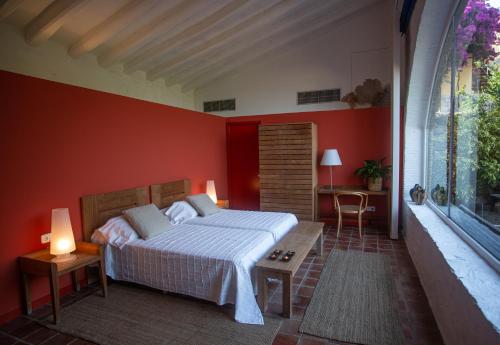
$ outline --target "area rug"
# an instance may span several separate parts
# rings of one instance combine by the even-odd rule
[[[391,273],[390,258],[382,254],[357,252],[333,251],[325,264],[311,300],[299,329],[301,332],[325,338],[352,343],[374,345],[397,345],[405,343],[396,308],[397,298]]]
[[[258,344],[271,344],[281,325],[281,320],[277,318],[265,317],[265,326],[240,324],[235,321],[230,313],[212,303],[166,294],[152,290],[118,284],[113,284],[109,287],[107,299],[97,295],[91,295],[61,310],[61,322],[57,325],[50,324],[51,316],[45,325],[58,331],[82,338],[102,345],[134,345],[143,344],[148,345],[163,344],[174,345],[179,344],[208,345],[231,344],[251,345]]]

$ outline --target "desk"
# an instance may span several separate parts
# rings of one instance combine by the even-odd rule
[[[369,195],[369,202],[370,200],[370,196],[385,197],[387,201],[387,212],[386,216],[387,224],[388,228],[389,228],[391,216],[391,197],[390,188],[379,191],[372,191],[368,190],[365,186],[343,185],[334,185],[332,190],[329,185],[320,185],[317,187],[316,198],[316,220],[319,221],[319,209],[320,209],[318,201],[320,195],[331,195],[332,199],[333,209],[335,209],[335,206],[333,202],[333,194],[336,192],[361,192],[365,193]]]

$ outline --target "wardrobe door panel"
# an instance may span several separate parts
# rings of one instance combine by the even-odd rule
[[[314,195],[316,186],[316,126],[312,123],[297,123],[293,124],[283,124],[263,125],[259,126],[259,161],[260,193],[260,206],[263,211],[293,212],[300,220],[313,220],[315,212],[315,199]]]

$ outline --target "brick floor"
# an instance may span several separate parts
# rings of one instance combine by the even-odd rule
[[[317,282],[325,260],[332,250],[359,251],[388,255],[391,259],[392,270],[398,298],[399,317],[407,345],[426,345],[443,344],[441,337],[415,269],[403,240],[392,240],[388,238],[387,231],[378,229],[366,229],[362,241],[359,236],[356,228],[344,228],[339,237],[336,237],[336,228],[327,226],[325,236],[323,257],[308,256],[305,260],[293,281],[293,318],[289,320],[285,319],[277,336],[274,341],[274,345],[304,345],[349,344],[345,343],[311,336],[299,333],[298,329]],[[279,283],[273,283],[270,289],[270,301],[267,312],[271,314],[279,314],[281,310],[281,287]]]
[[[305,260],[293,281],[293,319],[284,319],[278,334],[274,340],[274,345],[304,345],[349,344],[306,335],[298,332],[299,326],[319,278],[325,261],[329,253],[333,250],[376,252],[390,256],[393,274],[398,298],[399,316],[407,345],[426,345],[443,344],[441,337],[418,277],[403,240],[389,240],[386,231],[374,229],[366,229],[363,240],[359,239],[356,229],[350,228],[345,228],[337,239],[334,227],[326,227],[323,257],[308,256]],[[50,306],[45,306],[36,310],[31,317],[20,317],[6,324],[0,326],[0,345],[7,344],[39,344],[50,345],[60,344],[83,345],[92,343],[68,335],[62,334],[39,325],[34,319],[50,314]],[[267,313],[277,315],[281,314],[281,288],[279,283],[273,282],[270,287],[270,300]],[[74,293],[64,297],[61,302],[63,306],[70,304],[95,291],[96,287],[90,287],[79,293]]]

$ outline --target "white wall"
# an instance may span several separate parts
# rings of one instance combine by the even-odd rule
[[[409,190],[416,184],[424,185],[425,175],[425,133],[428,109],[435,72],[439,59],[442,43],[449,20],[458,0],[428,0],[417,3],[414,14],[411,21],[408,36],[409,45],[407,48],[409,56],[409,81],[406,106],[405,119],[404,177],[404,184],[403,197],[409,200]]]
[[[406,242],[412,259],[445,343],[452,345],[470,345],[474,344],[489,345],[496,345],[500,343],[500,302],[499,298],[500,288],[498,274],[490,267],[461,239],[426,205],[420,206],[409,204],[405,208],[405,216]]]
[[[33,47],[26,44],[19,29],[4,23],[0,24],[0,40],[1,44],[0,61],[0,69],[25,75],[106,92],[158,103],[189,109],[194,109],[194,92],[182,93],[179,86],[167,87],[162,79],[152,82],[146,79],[144,73],[139,72],[129,75],[123,73],[121,65],[106,69],[99,66],[94,55],[89,54],[78,59],[74,59],[69,56],[65,47],[50,40],[39,47]]]
[[[290,49],[286,52],[279,52],[278,56],[268,55],[230,75],[221,78],[195,91],[195,104],[197,110],[203,110],[203,101],[236,98],[236,110],[216,113],[223,116],[232,116],[339,109],[347,108],[346,104],[338,102],[313,105],[296,105],[297,92],[333,88],[341,88],[341,96],[347,93],[367,78],[378,78],[385,84],[390,82],[391,74],[390,66],[391,60],[391,18],[392,10],[391,1],[383,1],[364,9],[342,20],[332,23],[321,36],[303,38],[305,43]]]

